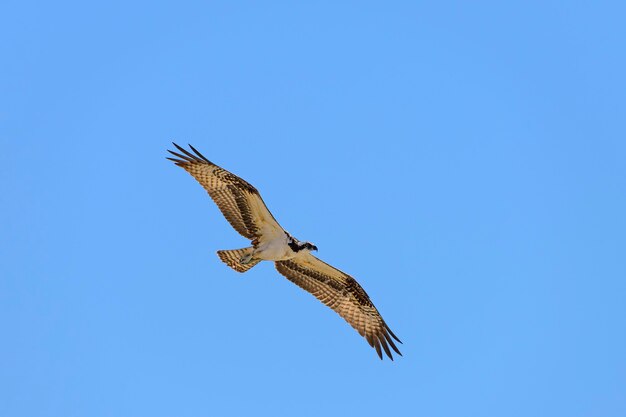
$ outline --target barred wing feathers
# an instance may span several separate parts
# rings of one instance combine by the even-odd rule
[[[367,340],[370,345],[376,349],[378,355],[382,359],[381,347],[390,359],[394,360],[389,347],[401,356],[400,352],[394,343],[394,339],[401,343],[385,322],[367,294],[354,278],[327,264],[309,253],[289,260],[275,262],[276,269],[288,279],[313,295],[341,316]]]
[[[174,143],[173,144],[180,153],[169,150],[168,151],[177,158],[168,158],[184,169],[197,180],[208,193],[232,227],[243,236],[252,240],[266,238],[270,240],[274,237],[283,235],[284,231],[275,219],[263,201],[257,189],[244,180],[228,171],[212,163],[193,147],[189,145],[194,154]]]

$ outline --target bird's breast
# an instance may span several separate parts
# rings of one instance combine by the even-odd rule
[[[293,258],[296,254],[291,250],[287,243],[285,239],[275,239],[275,240],[264,242],[257,246],[254,256],[261,259],[274,261],[285,260]]]

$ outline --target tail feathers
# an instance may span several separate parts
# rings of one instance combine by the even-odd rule
[[[249,247],[247,248],[231,250],[223,250],[217,251],[219,258],[230,267],[235,270],[242,273],[247,271],[253,267],[261,261],[261,259],[256,259],[252,258],[246,263],[241,262],[242,258],[246,257],[251,256],[254,247]]]

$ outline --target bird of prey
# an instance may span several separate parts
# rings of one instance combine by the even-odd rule
[[[243,236],[251,240],[252,246],[241,249],[217,251],[219,258],[231,268],[241,273],[245,272],[263,260],[273,261],[278,272],[294,283],[310,293],[336,312],[364,337],[382,359],[381,347],[388,357],[393,360],[390,348],[401,355],[393,340],[402,343],[389,328],[367,294],[354,278],[313,256],[310,251],[317,251],[317,247],[312,243],[296,239],[282,228],[268,209],[256,188],[244,180],[211,162],[189,144],[193,153],[173,143],[179,152],[167,150],[177,158],[167,158],[193,176],[208,193],[232,227]]]

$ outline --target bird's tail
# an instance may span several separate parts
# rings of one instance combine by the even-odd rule
[[[248,247],[248,248],[229,250],[221,250],[216,252],[219,258],[230,267],[235,270],[242,273],[247,271],[253,267],[261,261],[261,259],[252,258],[254,247]]]

